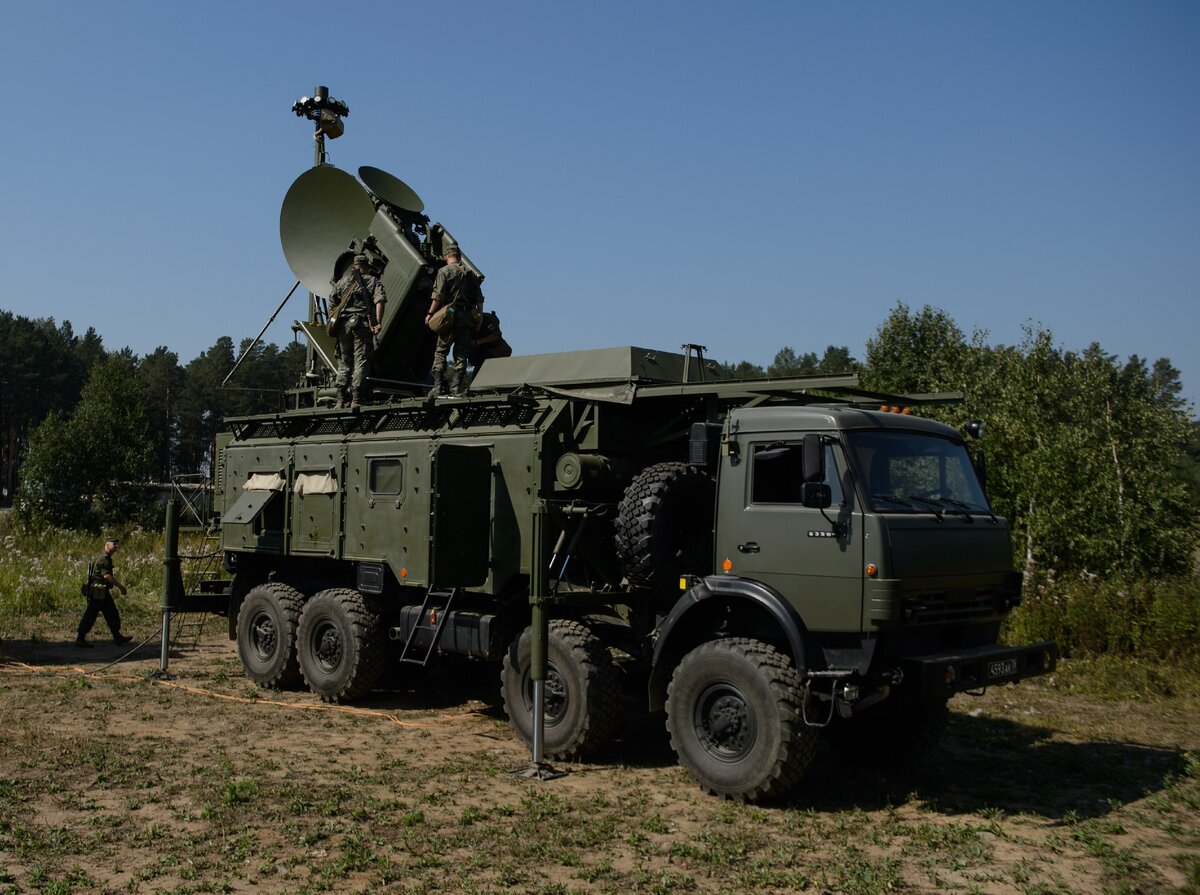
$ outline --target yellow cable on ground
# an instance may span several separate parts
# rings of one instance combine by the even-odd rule
[[[428,729],[471,717],[486,717],[478,712],[467,712],[451,715],[441,715],[434,722],[428,723],[405,721],[386,711],[321,703],[292,703],[237,696],[180,684],[165,680],[150,678],[152,683],[190,693],[215,699],[257,705],[265,705],[302,710],[321,710],[351,715],[382,718],[400,727],[410,729]],[[83,674],[87,676],[95,674],[77,666],[33,666],[11,658],[0,657],[0,671],[15,673]],[[148,680],[144,676],[114,674],[106,677],[137,682]]]

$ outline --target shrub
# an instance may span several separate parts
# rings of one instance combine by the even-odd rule
[[[1116,578],[1103,580],[1091,575],[1061,582],[1047,574],[1026,585],[1024,604],[1013,613],[1005,625],[1005,639],[1013,643],[1054,638],[1066,656],[1107,655],[1149,658],[1169,658],[1200,655],[1200,576],[1195,574],[1131,580]]]

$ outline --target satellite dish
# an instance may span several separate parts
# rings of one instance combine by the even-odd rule
[[[423,212],[424,204],[420,197],[405,183],[387,172],[371,166],[363,166],[358,169],[359,177],[370,192],[384,202],[403,210],[415,213]]]
[[[295,180],[285,196],[280,215],[280,238],[285,257],[295,276],[312,292],[319,295],[328,295],[338,257],[347,251],[353,240],[362,240],[368,233],[376,211],[369,197],[352,175],[330,165],[322,165],[308,170]]]

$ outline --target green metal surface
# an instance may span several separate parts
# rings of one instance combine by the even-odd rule
[[[358,170],[359,177],[370,192],[383,201],[405,211],[419,213],[424,210],[424,203],[414,190],[398,178],[380,169],[369,166],[361,166]]]
[[[721,459],[716,527],[716,564],[720,570],[726,560],[730,563],[729,573],[764,583],[785,597],[795,608],[810,629],[834,632],[855,632],[861,630],[864,533],[861,511],[839,446],[827,449],[827,480],[835,487],[835,503],[826,511],[803,506],[795,494],[789,500],[769,501],[761,499],[761,487],[756,491],[756,475],[763,476],[762,467],[756,463],[756,453],[783,444],[799,449],[803,432],[755,431],[756,411],[738,411],[733,419],[741,425],[732,451]],[[841,526],[841,532],[835,535],[834,524]]]
[[[346,252],[352,240],[365,238],[376,210],[369,197],[353,176],[330,165],[322,165],[308,170],[294,181],[284,200],[280,215],[280,238],[286,260],[296,277],[314,294],[328,296],[336,262],[340,254]]]

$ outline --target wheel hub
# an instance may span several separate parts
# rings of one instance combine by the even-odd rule
[[[263,614],[255,618],[251,628],[251,635],[252,645],[258,658],[262,660],[268,660],[274,655],[278,647],[278,632],[273,620],[269,615]]]
[[[720,683],[708,687],[696,702],[693,718],[697,738],[706,751],[719,760],[733,762],[744,758],[754,746],[757,740],[757,719],[752,707],[740,690],[728,683]]]
[[[343,644],[340,632],[337,627],[331,624],[326,624],[319,627],[313,638],[315,645],[314,654],[322,670],[327,673],[331,673],[339,667],[342,661],[343,653]]]

